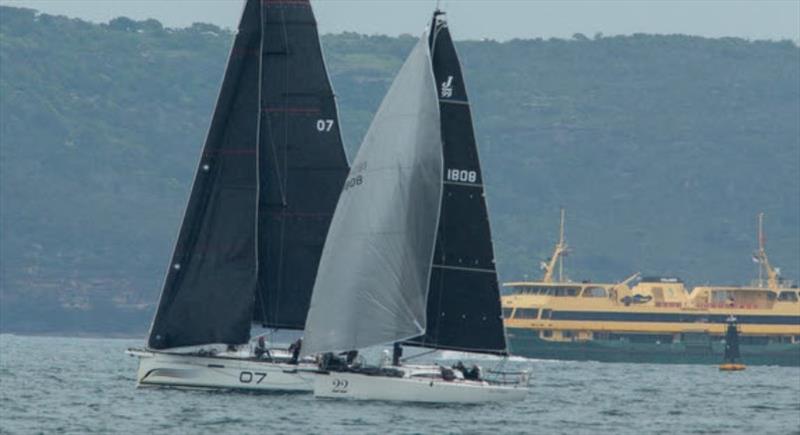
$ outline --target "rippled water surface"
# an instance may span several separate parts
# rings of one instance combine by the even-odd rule
[[[721,373],[713,366],[613,364],[524,360],[513,361],[515,366],[533,371],[529,397],[522,403],[463,406],[397,404],[317,400],[311,395],[257,395],[242,393],[135,388],[136,359],[123,354],[126,348],[143,344],[138,340],[0,336],[0,434],[35,433],[187,433],[198,434],[241,433],[377,433],[381,434],[480,433],[604,433],[615,434],[666,433],[705,433],[800,434],[800,368],[752,367],[740,373]]]

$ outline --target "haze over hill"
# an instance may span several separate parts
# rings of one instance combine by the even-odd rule
[[[755,245],[755,214],[766,211],[769,255],[788,278],[797,279],[800,266],[800,49],[792,43],[674,36],[586,37],[579,34],[570,39],[457,42],[473,106],[501,279],[538,276],[537,263],[548,256],[556,235],[559,205],[568,208],[567,239],[574,249],[566,264],[572,279],[617,280],[637,271],[657,275],[677,275],[691,283],[747,283],[756,273],[749,256]],[[230,32],[200,23],[184,29],[165,29],[155,19],[141,22],[120,18],[101,25],[14,8],[0,7],[0,127],[1,223],[0,327],[3,331],[141,333],[148,325],[184,207],[232,39]],[[345,139],[351,157],[392,79],[414,42],[414,37],[369,37],[346,33],[324,36],[322,41],[338,100]]]

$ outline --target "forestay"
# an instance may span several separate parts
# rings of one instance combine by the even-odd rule
[[[398,74],[376,114],[357,155],[336,208],[321,259],[307,320],[303,354],[350,350],[406,339],[424,333],[428,284],[442,189],[442,148],[438,105],[427,38],[422,36]]]

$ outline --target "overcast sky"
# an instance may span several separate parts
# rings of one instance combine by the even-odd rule
[[[441,6],[447,11],[454,35],[458,39],[498,39],[547,37],[569,37],[576,32],[591,36],[598,32],[608,35],[643,33],[679,33],[712,37],[735,36],[753,39],[789,39],[800,42],[800,0],[502,0],[440,0]],[[195,22],[210,22],[222,27],[235,28],[242,8],[243,0],[0,0],[0,4],[28,7],[47,13],[65,15],[95,22],[105,22],[119,15],[137,19],[155,18],[170,27],[183,27]],[[437,0],[312,0],[322,33],[353,31],[361,33],[397,35],[403,33],[421,33]]]

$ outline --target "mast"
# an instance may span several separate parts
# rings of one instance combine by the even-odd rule
[[[766,251],[765,244],[765,238],[763,230],[763,223],[764,213],[762,212],[757,215],[758,222],[757,227],[758,250],[754,253],[754,257],[759,266],[759,273],[758,284],[760,288],[764,286],[763,274],[767,274],[767,287],[772,290],[778,290],[780,286],[780,280],[779,273],[777,268],[773,268],[769,261]]]
[[[560,211],[560,232],[559,241],[556,245],[553,253],[548,263],[542,263],[542,267],[545,271],[545,273],[542,282],[547,283],[553,283],[553,275],[556,263],[559,265],[559,282],[563,282],[563,260],[562,256],[566,254],[568,248],[564,237],[565,215],[565,211],[563,206]]]
[[[499,288],[495,266],[495,259],[478,150],[474,134],[470,105],[458,56],[442,11],[436,10],[433,15],[428,42],[432,57],[432,67],[436,82],[440,117],[444,164],[440,213],[427,302],[427,322],[425,334],[407,341],[411,345],[442,349],[507,355],[504,327],[502,321]]]

